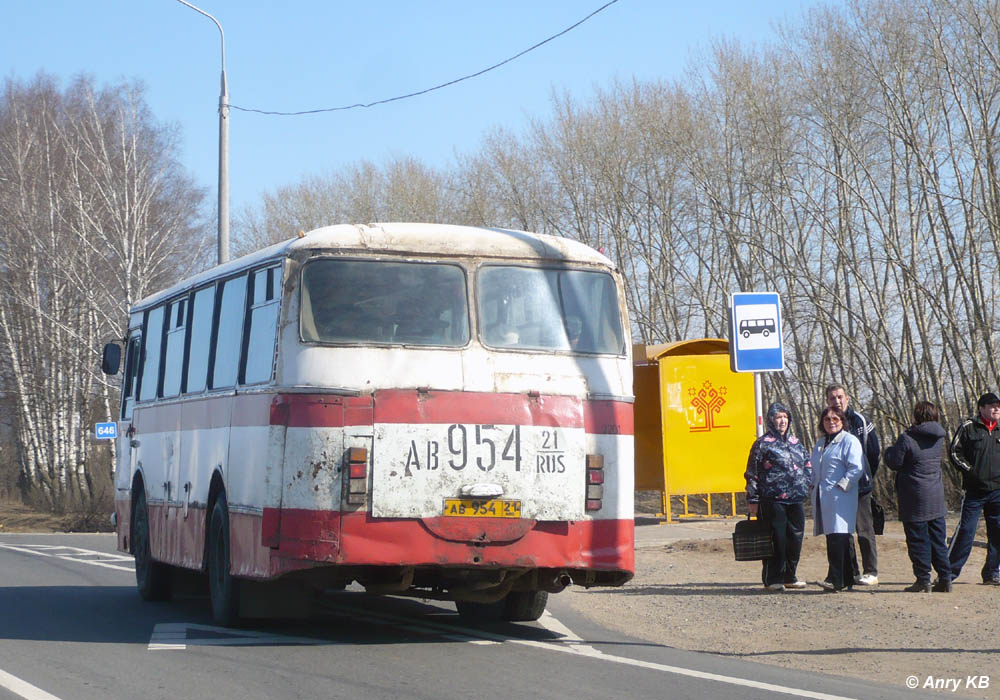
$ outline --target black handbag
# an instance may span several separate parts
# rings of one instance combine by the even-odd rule
[[[873,525],[873,530],[876,535],[884,535],[885,517],[885,512],[883,507],[877,502],[873,496],[871,500],[871,509]]]
[[[739,561],[750,561],[768,559],[774,555],[774,547],[770,527],[759,519],[750,519],[749,514],[746,520],[737,522],[732,536],[735,559]]]

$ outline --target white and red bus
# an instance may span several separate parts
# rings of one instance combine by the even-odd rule
[[[204,272],[140,301],[131,310],[124,345],[124,372],[115,480],[117,548],[135,554],[138,590],[145,599],[165,599],[180,568],[207,572],[213,615],[221,623],[233,622],[248,591],[273,581],[324,590],[357,582],[372,592],[453,600],[462,615],[516,620],[538,619],[549,594],[570,585],[619,586],[631,578],[634,566],[632,369],[630,336],[620,276],[605,255],[570,239],[508,230],[422,224],[379,224],[324,227]],[[105,347],[104,371],[118,373],[122,346]]]

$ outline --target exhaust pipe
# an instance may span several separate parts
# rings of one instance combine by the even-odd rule
[[[550,593],[559,593],[572,583],[572,579],[567,571],[559,571],[552,578],[540,583],[540,588]]]

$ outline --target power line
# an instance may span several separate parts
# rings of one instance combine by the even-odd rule
[[[358,103],[344,106],[291,112],[273,111],[242,107],[230,104],[230,109],[267,115],[284,116],[295,116],[347,110],[358,108],[367,108],[426,94],[484,74],[515,60],[520,57],[571,31],[620,0],[611,0],[569,27],[518,53],[500,62],[476,72],[423,90],[368,103]]]

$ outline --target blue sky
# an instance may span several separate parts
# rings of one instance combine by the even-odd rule
[[[457,153],[475,152],[483,134],[495,126],[520,131],[529,119],[549,116],[552,90],[566,91],[581,100],[614,80],[681,80],[686,67],[709,47],[712,38],[733,37],[752,44],[772,40],[774,21],[799,21],[804,11],[823,0],[699,0],[620,0],[574,30],[494,71],[436,92],[371,108],[294,117],[267,116],[233,110],[230,131],[231,208],[234,215],[266,191],[367,159],[378,164],[390,157],[411,155],[434,167],[448,167]],[[607,0],[433,0],[404,2],[400,0],[293,0],[283,3],[254,0],[195,0],[194,4],[217,17],[225,30],[230,103],[238,106],[279,111],[317,109],[378,100],[424,89],[491,66],[562,30],[599,8]],[[174,0],[0,0],[0,70],[4,78],[27,80],[42,70],[64,81],[84,72],[103,84],[133,77],[144,82],[148,104],[157,119],[181,127],[183,165],[215,202],[218,161],[219,33],[212,21]]]

